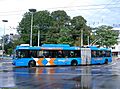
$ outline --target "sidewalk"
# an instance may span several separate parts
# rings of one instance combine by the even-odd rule
[[[112,60],[114,62],[118,61],[119,59],[120,61],[120,58],[116,57],[113,57]]]

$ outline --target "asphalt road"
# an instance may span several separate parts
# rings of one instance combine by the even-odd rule
[[[51,67],[44,67],[26,68],[27,67],[18,68],[14,67],[11,63],[11,60],[0,60],[0,89],[8,89],[6,88],[15,89],[120,89],[120,60],[116,60],[113,62],[109,64],[103,65],[97,65],[85,66],[81,66],[73,67],[69,66]]]

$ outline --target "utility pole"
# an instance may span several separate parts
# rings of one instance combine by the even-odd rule
[[[81,29],[81,46],[83,46],[83,29]]]
[[[40,30],[38,30],[38,46],[39,48],[40,40]]]
[[[30,46],[32,46],[32,32],[33,20],[33,13],[37,12],[36,11],[36,9],[29,9],[29,10],[31,13],[31,27],[30,40]]]
[[[4,45],[5,47],[5,23],[4,25],[4,30],[3,39],[2,52],[2,59],[4,55],[4,49],[5,51]],[[2,22],[6,23],[7,22],[9,21],[7,20],[2,20]]]
[[[89,35],[88,38],[88,47],[90,44],[90,39],[89,41],[90,37]]]

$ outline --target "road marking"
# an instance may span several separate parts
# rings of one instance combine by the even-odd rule
[[[83,68],[81,69],[75,69],[76,71],[80,71],[85,70]]]
[[[12,64],[12,62],[1,62],[4,64]]]

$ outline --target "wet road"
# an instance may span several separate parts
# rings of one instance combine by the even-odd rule
[[[120,83],[119,85],[120,79],[120,60],[117,60],[107,65],[101,65],[83,66],[71,67],[71,66],[53,67],[44,67],[26,68],[24,67],[20,68],[16,68],[13,66],[12,65],[10,60],[0,61],[0,89],[4,88],[23,89],[119,89],[120,87]]]

